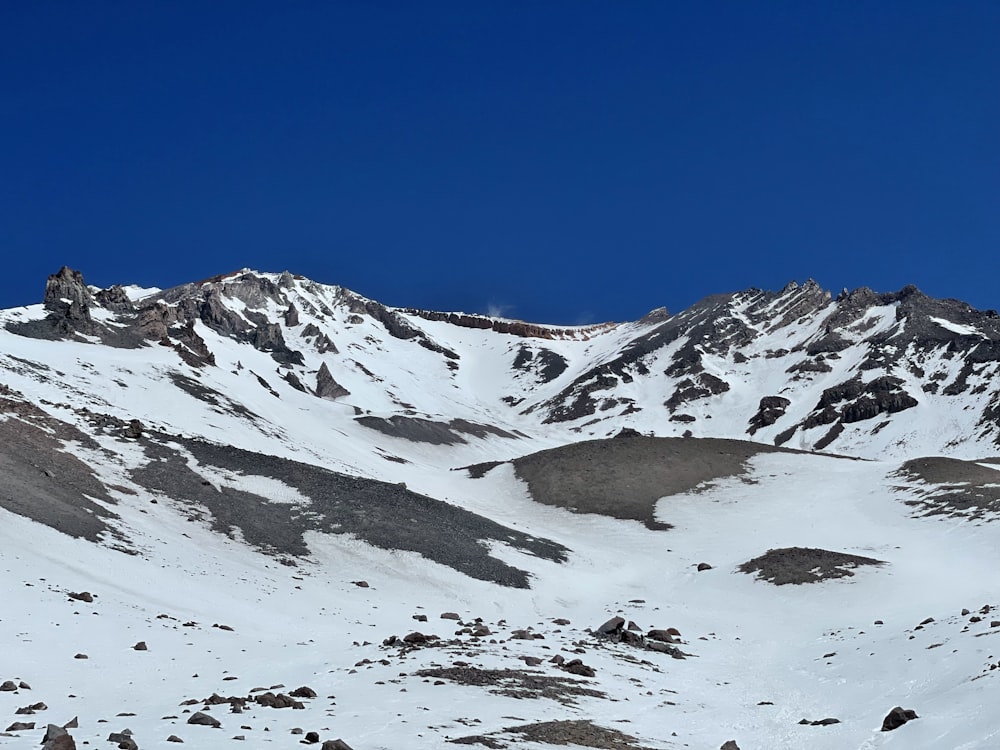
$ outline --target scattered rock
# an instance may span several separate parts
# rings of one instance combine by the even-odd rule
[[[573,659],[561,665],[563,670],[572,674],[587,677],[592,677],[596,676],[596,672],[594,668],[584,664],[581,659]]]
[[[617,616],[610,619],[596,629],[596,633],[599,635],[606,636],[622,632],[625,624],[625,619],[621,617]]]
[[[86,591],[77,593],[73,592],[68,593],[69,598],[87,603],[93,603],[94,599],[93,595]]]
[[[697,571],[701,572],[713,569],[712,565],[706,562],[701,562],[697,564]]]
[[[147,651],[148,649],[147,645],[145,641],[140,641],[135,644],[132,648],[137,651]]]
[[[323,743],[320,750],[352,750],[354,749],[343,740],[338,738],[334,740],[329,740]]]
[[[27,730],[31,730],[35,728],[35,722],[14,722],[4,731],[10,732],[14,732]]]
[[[729,740],[724,743],[720,748],[720,750],[740,750],[740,749],[735,740]]]
[[[76,744],[74,738],[67,733],[56,737],[43,743],[42,750],[76,750]]]
[[[310,744],[314,744],[319,742],[319,736],[318,732],[312,731],[306,733],[304,738],[304,742]]]
[[[653,629],[647,632],[646,637],[651,639],[668,643],[678,643],[674,635],[670,630],[674,630],[676,633],[676,629]]]
[[[88,655],[82,653],[78,653],[73,657],[76,659],[89,659]]]
[[[317,694],[314,690],[306,686],[302,686],[290,692],[290,697],[303,698],[316,698]]]
[[[187,724],[210,726],[214,728],[218,728],[221,727],[221,722],[213,716],[199,711],[191,715],[187,720]]]
[[[896,729],[911,720],[919,718],[914,710],[904,708],[897,706],[890,710],[883,721],[881,731],[891,731]]]
[[[444,619],[451,620],[460,621],[460,615],[456,613],[452,612],[445,612],[440,615],[440,619]]]
[[[184,742],[181,738],[177,736],[172,734],[165,740],[168,742],[178,743],[182,743]]]
[[[75,750],[76,746],[74,740],[65,729],[54,724],[49,724],[44,735],[42,740],[43,750]]]
[[[7,680],[0,684],[0,691],[9,692],[16,691],[18,688],[17,684],[10,680]]]
[[[353,585],[354,585],[360,588],[369,588],[370,584],[364,580],[360,580],[356,581],[352,581]]]
[[[264,693],[256,695],[253,700],[259,704],[268,707],[279,709],[283,708],[304,709],[304,704],[283,693],[274,693],[269,691]]]

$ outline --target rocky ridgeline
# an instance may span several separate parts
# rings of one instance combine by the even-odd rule
[[[594,422],[647,405],[616,395],[619,385],[664,374],[677,382],[664,403],[671,421],[688,425],[700,420],[685,409],[706,406],[730,390],[734,382],[753,382],[751,374],[761,366],[780,366],[788,377],[781,393],[761,393],[758,410],[747,417],[748,436],[781,421],[795,397],[811,399],[807,416],[774,432],[773,443],[783,445],[795,435],[819,426],[825,433],[811,443],[816,450],[834,443],[846,425],[870,421],[873,428],[931,396],[983,395],[980,427],[994,435],[1000,416],[1000,396],[991,382],[1000,365],[1000,317],[995,310],[979,311],[958,300],[930,298],[911,285],[895,293],[879,294],[865,287],[833,297],[811,280],[802,286],[792,283],[779,293],[756,290],[709,297],[679,314],[667,317],[638,335],[613,358],[586,370],[542,406],[546,423],[573,422],[589,417]],[[831,375],[852,351],[858,352],[859,364],[840,376]],[[670,346],[674,351],[657,372],[651,371],[649,363]],[[955,361],[961,365],[953,375]]]
[[[337,354],[336,331],[302,321],[306,312],[316,320],[341,320],[347,327],[368,320],[384,328],[389,346],[410,342],[439,355],[450,372],[461,368],[462,350],[436,340],[419,326],[425,320],[484,331],[484,336],[518,337],[520,345],[508,345],[511,395],[502,397],[508,408],[537,416],[540,425],[564,424],[576,430],[606,422],[613,431],[629,426],[629,415],[653,409],[674,434],[715,435],[708,421],[716,409],[729,409],[734,384],[758,381],[765,370],[772,386],[747,405],[740,401],[745,435],[780,446],[795,441],[816,450],[835,447],[847,428],[875,435],[899,415],[929,402],[972,398],[977,405],[969,437],[986,440],[1000,437],[1000,318],[994,310],[978,311],[957,300],[930,298],[911,285],[893,293],[878,293],[864,287],[834,296],[811,281],[773,292],[756,289],[708,297],[674,316],[659,308],[635,323],[566,328],[466,314],[391,308],[342,288],[323,286],[286,272],[277,276],[241,271],[175,287],[133,303],[123,287],[89,288],[80,273],[65,267],[47,280],[44,298],[45,320],[6,323],[14,333],[50,339],[75,338],[123,348],[159,344],[173,348],[182,360],[196,367],[212,366],[216,359],[195,324],[269,354],[289,386],[329,400],[351,396],[328,364],[305,369],[303,344],[316,354]],[[587,362],[586,342],[610,332],[622,337],[617,350]],[[524,384],[554,385],[528,404]],[[369,371],[362,358],[351,361],[379,383],[383,377]],[[498,404],[495,425],[509,422],[505,408]],[[656,380],[657,388],[635,388],[631,384]],[[556,339],[565,342],[558,353],[545,344]]]

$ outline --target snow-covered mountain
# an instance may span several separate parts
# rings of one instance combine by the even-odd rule
[[[833,296],[814,283],[712,296],[674,316],[661,308],[634,322],[563,328],[467,314],[391,308],[347,290],[292,275],[242,271],[166,290],[90,286],[66,267],[49,278],[42,304],[0,312],[0,511],[5,600],[1,620],[0,712],[11,715],[0,745],[23,746],[78,715],[70,741],[159,747],[172,736],[199,747],[229,746],[237,735],[256,747],[338,738],[351,748],[440,747],[446,742],[501,747],[565,745],[618,748],[717,747],[732,739],[742,748],[989,748],[1000,744],[1000,724],[985,707],[1000,657],[989,644],[1000,635],[995,578],[1000,549],[992,521],[999,507],[1000,317],[908,288],[885,295],[862,289]],[[897,704],[921,717],[893,731],[880,732],[885,715]],[[197,711],[222,724],[188,725]]]

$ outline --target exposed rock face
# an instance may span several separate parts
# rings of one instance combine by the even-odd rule
[[[84,281],[82,273],[64,266],[55,274],[49,276],[46,283],[43,305],[46,310],[65,315],[71,319],[91,321],[89,309],[94,300]]]
[[[344,396],[351,395],[349,391],[338,383],[333,377],[324,361],[317,374],[315,392],[318,397],[333,400]]]
[[[614,323],[606,323],[575,328],[539,325],[512,320],[460,313],[446,313],[407,308],[405,313],[433,321],[441,321],[461,327],[487,330],[528,338],[548,339],[583,338],[610,327]]]
[[[760,399],[757,413],[749,420],[750,428],[748,432],[751,436],[759,429],[773,424],[784,415],[786,408],[792,403],[789,399],[779,396],[766,396]]]
[[[121,285],[115,285],[106,289],[99,290],[94,296],[95,301],[102,307],[117,313],[134,313],[136,308]]]

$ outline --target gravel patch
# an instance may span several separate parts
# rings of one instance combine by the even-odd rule
[[[539,452],[513,461],[517,475],[526,483],[534,501],[580,513],[595,513],[616,518],[640,521],[651,529],[670,529],[670,524],[655,520],[656,503],[663,497],[694,491],[718,480],[747,474],[748,459],[763,453],[792,452],[768,445],[735,440],[703,438],[656,438],[638,436],[587,441]]]
[[[860,566],[879,566],[887,564],[877,559],[815,548],[790,547],[769,550],[765,554],[741,564],[738,569],[743,573],[752,574],[757,573],[759,578],[777,585],[813,583],[825,580],[853,576],[856,568]]]
[[[912,486],[900,489],[917,490],[917,498],[906,500],[907,504],[920,510],[922,515],[948,515],[980,520],[990,520],[1000,517],[1000,471],[980,464],[985,463],[1000,464],[1000,459],[995,458],[972,461],[941,457],[927,457],[907,461],[893,474],[896,478],[915,483],[916,487]]]
[[[477,735],[449,740],[452,744],[483,745],[492,749],[497,749],[510,747],[503,740],[513,741],[515,747],[522,747],[522,742],[529,742],[559,746],[571,745],[604,750],[654,750],[639,744],[637,739],[620,731],[599,726],[588,720],[555,720],[511,727],[486,735]],[[518,735],[514,739],[508,735]]]
[[[183,503],[194,517],[206,517],[216,531],[232,535],[237,528],[244,540],[266,552],[301,557],[309,555],[304,533],[314,530],[330,534],[350,534],[380,549],[411,551],[478,579],[518,588],[529,588],[530,574],[489,555],[489,544],[500,543],[540,558],[561,562],[569,551],[560,544],[508,528],[457,506],[407,490],[403,485],[344,475],[312,465],[191,439],[152,434],[142,442],[150,462],[131,474],[136,483]],[[310,501],[302,504],[276,503],[254,493],[211,484],[189,466],[178,446],[190,452],[199,464],[245,475],[271,478],[295,488]]]

